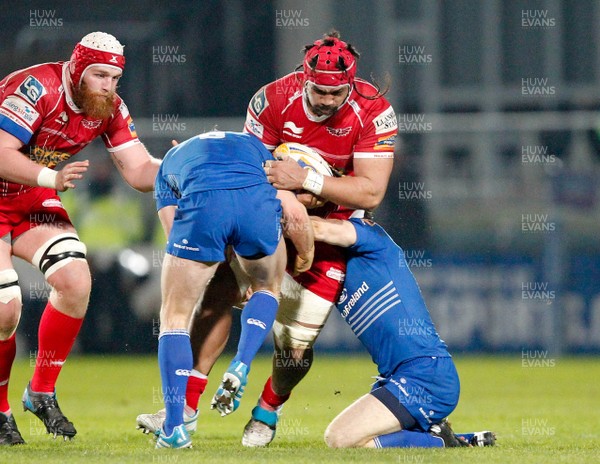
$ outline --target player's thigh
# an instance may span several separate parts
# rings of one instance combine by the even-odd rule
[[[161,291],[163,299],[162,305],[164,310],[170,312],[182,311],[191,313],[205,290],[208,283],[215,273],[218,266],[217,262],[203,262],[186,259],[167,254],[163,262],[161,277]]]
[[[21,313],[21,291],[18,282],[18,276],[12,265],[11,254],[11,246],[4,239],[0,239],[0,340],[4,340],[10,337],[18,324]]]
[[[13,269],[12,258],[11,259],[12,248],[10,242],[10,236],[6,236],[6,238],[0,238],[0,270],[9,269]]]
[[[332,303],[308,290],[295,281],[289,274],[285,273],[282,283],[279,308],[273,328],[273,332],[277,343],[280,348],[308,349],[312,347],[325,323],[333,307]]]
[[[251,260],[274,254],[278,246],[282,235],[281,220],[282,211],[280,200],[276,198],[276,190],[268,184],[261,184],[246,188],[235,190],[234,204],[236,205],[236,226],[231,243],[237,255]]]
[[[56,222],[50,222],[33,226],[22,232],[16,237],[13,236],[13,245],[12,243],[13,254],[31,263],[33,262],[34,255],[45,245],[49,244],[58,237],[69,236],[78,237],[75,228],[70,222],[58,221]]]
[[[238,256],[239,261],[242,268],[249,277],[251,286],[254,291],[264,289],[269,290],[274,293],[279,294],[282,279],[285,271],[286,259],[286,248],[284,240],[280,239],[279,243],[276,250],[273,254],[265,256],[261,258],[252,260]]]
[[[337,448],[342,447],[353,447],[365,445],[368,441],[377,436],[401,430],[401,426],[398,420],[390,410],[376,398],[370,394],[366,394],[357,400],[340,413],[329,425],[325,432],[325,440],[328,446]]]
[[[39,269],[50,284],[59,291],[66,291],[74,293],[81,293],[82,299],[89,293],[91,286],[91,280],[89,266],[86,260],[86,246],[80,241],[73,224],[57,221],[59,222],[40,224],[19,235],[13,242],[12,247],[13,255],[21,258],[32,264]]]

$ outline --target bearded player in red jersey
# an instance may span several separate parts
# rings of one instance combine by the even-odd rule
[[[397,125],[395,113],[378,88],[363,80],[355,77],[358,55],[353,46],[340,40],[339,34],[335,31],[306,47],[302,72],[295,72],[265,86],[256,93],[249,106],[245,129],[257,135],[269,149],[283,142],[296,142],[315,148],[342,177],[324,177],[312,171],[303,170],[297,163],[286,161],[271,161],[265,168],[270,182],[278,189],[310,192],[315,197],[307,205],[327,201],[323,207],[311,210],[311,214],[327,218],[346,219],[376,208],[383,199],[392,169]],[[266,383],[261,396],[244,431],[242,442],[245,446],[266,446],[274,439],[279,410],[294,388],[308,372],[312,363],[312,347],[330,312],[339,297],[345,274],[345,259],[341,249],[320,242],[316,244],[314,264],[308,272],[293,278],[287,274],[282,289],[282,298],[273,331],[275,336],[275,350],[272,375]]]
[[[378,88],[355,76],[359,55],[353,46],[340,40],[339,33],[334,31],[306,47],[302,69],[285,76],[261,88],[250,101],[244,130],[256,135],[270,151],[285,142],[296,142],[315,148],[342,177],[325,177],[299,167],[295,161],[273,161],[264,169],[274,187],[304,192],[297,195],[309,207],[326,204],[310,213],[328,218],[346,219],[354,215],[362,216],[362,210],[376,208],[383,199],[392,169],[397,125],[395,113]],[[334,304],[338,300],[345,274],[345,260],[341,249],[319,242],[316,246],[314,262],[310,270],[294,278],[286,274],[282,287],[280,306],[273,329],[275,337],[275,351],[272,376],[268,380],[250,421],[246,426],[242,443],[247,446],[266,446],[274,439],[279,410],[293,389],[308,372],[312,363],[312,347]],[[223,274],[214,278],[209,288],[214,294],[196,315],[190,332],[195,358],[195,368],[189,377],[184,418],[188,430],[196,430],[198,400],[206,385],[208,373],[224,347],[231,322],[231,312],[225,306],[239,299],[239,293],[232,286],[232,272],[222,267]],[[140,414],[137,419],[138,427],[149,433],[158,430],[164,420],[164,410],[154,414]]]
[[[0,369],[0,446],[24,443],[13,417],[7,397],[10,373],[16,350],[15,333],[21,313],[21,294],[16,273],[12,265],[11,256],[18,256],[39,268],[52,289],[39,325],[37,358],[33,376],[23,395],[23,407],[42,420],[48,433],[71,439],[76,433],[75,427],[61,412],[56,399],[55,386],[57,378],[81,327],[88,303],[91,286],[90,272],[86,259],[86,247],[80,240],[56,192],[75,187],[74,181],[82,178],[89,166],[89,161],[70,162],[60,170],[53,169],[60,163],[68,160],[97,137],[101,136],[116,166],[128,184],[139,191],[151,191],[161,161],[151,157],[138,138],[126,105],[116,93],[116,87],[124,68],[123,46],[110,34],[95,32],[87,35],[77,44],[69,61],[41,64],[11,73],[0,82],[0,238]]]

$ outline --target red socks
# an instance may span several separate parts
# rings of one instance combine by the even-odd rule
[[[265,385],[259,401],[262,407],[266,409],[274,411],[275,410],[289,399],[290,393],[280,396],[275,393],[272,388],[272,379],[270,376],[265,384]]]
[[[10,410],[10,406],[8,402],[8,387],[11,369],[16,353],[16,334],[13,334],[8,340],[0,340],[0,412],[6,413]]]
[[[200,378],[191,374],[188,378],[188,381],[186,391],[186,405],[195,410],[197,410],[200,396],[202,395],[205,389],[208,382],[208,378]]]
[[[54,391],[57,378],[81,328],[83,320],[71,317],[57,310],[48,302],[41,318],[38,331],[38,350],[35,369],[30,388],[35,392],[50,393]]]

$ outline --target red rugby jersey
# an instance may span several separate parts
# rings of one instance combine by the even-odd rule
[[[257,136],[270,151],[285,142],[296,142],[309,146],[318,151],[329,164],[346,175],[353,175],[353,158],[393,158],[397,131],[396,115],[389,102],[383,97],[371,100],[360,95],[353,88],[347,100],[334,115],[326,118],[316,118],[308,112],[303,96],[303,72],[294,72],[264,86],[252,98],[248,107],[244,130]],[[342,249],[317,242],[314,262],[310,270],[296,277],[297,281],[316,294],[332,302],[337,302],[345,274],[345,260]],[[346,219],[353,215],[353,210],[328,203],[323,207],[309,212],[322,217]],[[357,78],[354,83],[360,94],[369,96],[376,94],[377,90],[372,84]]]
[[[68,63],[63,62],[41,64],[13,72],[0,81],[0,128],[16,137],[25,144],[20,151],[38,164],[51,168],[75,155],[98,136],[102,137],[109,152],[115,152],[140,142],[127,107],[121,98],[117,96],[112,116],[105,120],[88,118],[73,102],[68,72]],[[0,196],[17,194],[28,190],[32,187],[11,182],[0,178]]]

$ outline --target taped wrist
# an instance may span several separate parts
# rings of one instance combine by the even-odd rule
[[[315,171],[308,169],[308,174],[302,185],[303,189],[304,189],[318,196],[321,194],[323,187],[324,182],[324,178],[323,174],[321,174]]]
[[[37,184],[41,187],[45,187],[49,188],[56,189],[56,178],[58,173],[50,168],[44,167],[39,173],[37,179]]]

